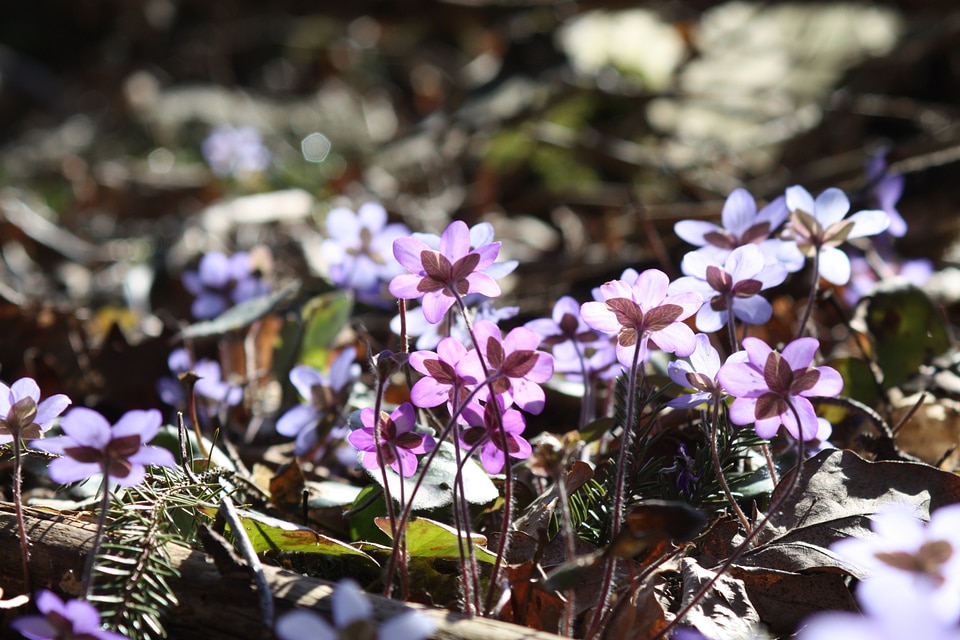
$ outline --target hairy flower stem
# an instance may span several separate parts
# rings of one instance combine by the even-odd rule
[[[748,532],[742,543],[735,549],[727,559],[716,571],[714,575],[687,604],[676,615],[668,624],[649,640],[656,640],[669,637],[669,633],[706,596],[720,578],[728,572],[730,568],[742,554],[752,547],[753,542],[777,512],[785,505],[799,485],[799,480],[805,457],[805,443],[804,439],[798,439],[798,461],[796,466],[788,473],[789,483],[781,494],[770,504],[766,515],[753,530]],[[787,403],[800,425],[799,415],[792,403],[787,399]]]
[[[574,339],[573,344],[579,360],[584,387],[584,394],[581,405],[580,420],[578,430],[583,430],[589,422],[593,420],[595,412],[595,401],[593,398],[593,381],[589,378],[584,353]]]
[[[407,571],[404,529],[398,530],[396,517],[390,488],[388,483],[387,468],[382,451],[383,433],[382,401],[385,390],[385,381],[383,377],[378,376],[377,390],[374,411],[375,420],[374,425],[374,440],[377,464],[380,470],[384,492],[385,499],[394,547],[399,558],[401,577],[401,587],[403,599],[407,599],[407,592],[408,585],[406,577]],[[386,591],[385,595],[390,596],[392,592],[392,575],[386,585]],[[400,486],[403,487],[402,463],[400,463]],[[401,496],[401,508],[404,503]]]
[[[101,489],[102,493],[100,511],[98,518],[97,527],[93,541],[93,545],[88,554],[85,565],[80,599],[85,600],[89,597],[92,586],[96,559],[98,555],[106,525],[107,517],[110,505],[110,494],[109,479],[105,472],[104,474]]]
[[[627,400],[616,475],[613,506],[611,511],[610,532],[608,539],[612,542],[618,534],[623,515],[625,486],[631,441],[636,411],[636,396],[638,388],[638,372],[641,366],[640,357],[640,344],[634,350],[633,360],[628,374],[627,391]],[[605,562],[603,578],[596,608],[586,638],[593,638],[598,636],[605,616],[609,598],[611,594],[618,560],[615,556],[611,556]],[[644,380],[641,372],[639,383],[642,387]]]
[[[776,468],[775,462],[773,459],[772,452],[768,443],[763,443],[761,446],[761,450],[764,455],[768,472],[770,476],[772,484],[775,486],[779,483],[778,474]]]
[[[566,562],[571,562],[576,556],[576,536],[573,525],[573,520],[569,503],[569,495],[566,484],[565,470],[561,468],[555,480],[558,489],[562,528],[564,536],[566,549]],[[560,631],[561,635],[573,638],[575,630],[576,608],[576,589],[570,589],[567,593],[566,602],[564,608],[564,615]]]
[[[19,433],[15,433],[12,441],[13,445],[14,459],[13,495],[21,549],[21,556],[24,584],[24,593],[31,593],[31,580],[29,562],[29,541],[25,525],[25,518],[23,513],[22,494],[22,453]]]
[[[730,342],[731,354],[738,352],[740,348],[735,326],[734,317],[732,313],[733,299],[732,294],[727,294],[727,303],[728,307],[731,311],[728,314],[727,324]],[[745,322],[743,326],[747,326]]]
[[[729,486],[723,471],[719,457],[720,419],[720,393],[714,393],[713,404],[712,431],[710,438],[712,459],[716,470],[718,480],[730,505],[736,514],[742,525],[746,534],[749,534],[751,530],[749,521],[739,505]]]
[[[807,304],[802,318],[798,328],[797,339],[803,337],[808,322],[811,316],[813,307],[814,307],[819,288],[819,251],[820,247],[815,247],[815,251],[813,261],[813,279]]]

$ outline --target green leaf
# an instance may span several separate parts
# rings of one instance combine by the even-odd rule
[[[445,524],[424,518],[417,518],[408,522],[406,533],[407,552],[413,559],[432,558],[460,558],[460,533],[457,529]],[[497,556],[483,546],[486,542],[486,537],[480,534],[473,533],[471,536],[477,560],[491,564],[495,563]],[[376,519],[376,523],[385,534],[391,535],[390,522],[388,518],[381,517]]]
[[[269,551],[278,551],[321,554],[335,556],[356,556],[362,558],[375,566],[380,566],[371,556],[348,544],[318,533],[311,529],[252,511],[237,510],[244,529],[256,553],[260,554]],[[216,507],[203,507],[205,512],[214,517],[217,511]]]
[[[916,374],[922,364],[947,350],[950,345],[949,329],[946,322],[934,304],[922,290],[914,286],[899,283],[891,287],[882,287],[869,297],[866,307],[865,323],[875,342],[877,362],[884,374],[884,385],[889,388],[900,385]]]
[[[401,496],[401,481],[403,485],[403,495],[409,498],[412,494],[419,475],[423,474],[424,478],[412,502],[412,508],[419,511],[440,508],[453,503],[453,490],[457,469],[455,450],[452,443],[444,441],[439,445],[440,449],[432,461],[426,468],[422,460],[416,475],[403,479],[389,467],[386,474],[391,496],[398,502]],[[497,499],[499,492],[489,476],[475,460],[471,458],[464,463],[463,472],[464,498],[472,504],[486,504]],[[383,486],[383,475],[380,470],[365,470],[374,481]]]
[[[184,328],[181,333],[183,339],[195,339],[223,335],[231,331],[243,329],[265,316],[272,311],[282,302],[300,288],[300,281],[294,281],[273,293],[248,300],[228,309],[215,318],[190,325]]]
[[[354,302],[352,294],[347,291],[335,291],[314,297],[305,304],[301,312],[303,331],[299,362],[324,371],[328,366],[330,357],[330,347],[336,337],[348,321],[352,312]]]

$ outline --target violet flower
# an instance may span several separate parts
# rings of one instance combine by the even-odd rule
[[[101,617],[95,607],[86,601],[74,599],[65,602],[49,590],[41,590],[36,597],[36,605],[42,615],[25,615],[10,622],[11,627],[30,640],[124,640],[127,636],[114,632],[101,629]]]
[[[12,442],[15,437],[21,439],[39,439],[51,428],[56,417],[60,415],[72,401],[65,394],[56,394],[41,401],[39,385],[31,378],[25,377],[16,381],[9,387],[0,381],[0,444]]]
[[[736,318],[748,324],[761,325],[769,321],[772,315],[772,305],[758,293],[781,284],[787,277],[787,268],[779,263],[765,263],[763,252],[752,244],[735,248],[722,262],[708,254],[696,252],[687,253],[682,262],[682,272],[687,275],[672,282],[668,288],[669,295],[693,291],[699,293],[705,301],[697,313],[696,322],[697,329],[703,332],[715,332],[727,324],[731,311]]]
[[[368,598],[356,582],[348,578],[339,581],[330,596],[333,622],[332,626],[316,612],[305,609],[296,609],[280,617],[276,622],[275,631],[280,640],[339,640],[343,638],[361,638],[369,640],[426,640],[436,631],[436,625],[427,617],[416,610],[408,610],[378,625],[372,618],[373,610]]]
[[[899,212],[896,206],[902,196],[905,180],[903,175],[892,175],[887,172],[886,151],[871,156],[866,165],[866,177],[868,185],[868,194],[873,203],[888,214],[890,221],[887,232],[896,237],[903,237],[907,230],[907,223]]]
[[[720,357],[716,349],[711,345],[709,337],[705,334],[696,334],[696,349],[688,356],[689,360],[676,360],[668,363],[668,374],[672,381],[682,387],[693,389],[693,393],[683,395],[667,402],[668,406],[681,409],[692,409],[706,404],[713,405],[716,401],[725,396],[726,392],[717,380],[717,375],[721,367]],[[744,362],[747,357],[746,352],[740,351],[728,357],[727,362]]]
[[[424,376],[413,385],[410,392],[411,401],[416,407],[431,408],[447,402],[450,414],[455,413],[477,382],[475,377],[462,373],[460,365],[468,359],[468,351],[460,342],[453,338],[445,338],[438,344],[436,352],[428,351],[417,351],[410,354],[409,365]]]
[[[819,275],[834,285],[844,285],[849,281],[851,273],[850,261],[846,253],[837,247],[846,240],[878,234],[887,229],[890,219],[886,212],[881,210],[865,210],[846,217],[850,207],[849,198],[838,188],[829,188],[816,197],[816,201],[802,186],[791,186],[786,193],[786,203],[792,214],[787,229],[787,236],[793,241],[782,244],[777,256],[786,264],[803,257],[812,257],[818,255]]]
[[[608,340],[606,335],[602,336],[588,326],[581,317],[580,304],[572,296],[563,296],[556,301],[550,318],[540,318],[528,322],[523,325],[541,337],[541,346],[550,348],[556,364],[555,369],[563,362],[566,369],[575,367],[581,370],[586,367],[586,350],[596,347],[600,342]]]
[[[914,506],[905,504],[891,504],[871,517],[874,536],[865,538],[847,538],[831,544],[831,550],[844,561],[852,565],[865,575],[858,586],[859,599],[877,609],[883,609],[904,592],[918,593],[924,601],[928,614],[944,623],[957,623],[960,618],[960,505],[954,504],[933,511],[928,524],[921,520]]]
[[[478,394],[478,399],[487,400],[491,394],[503,396],[506,407],[514,403],[520,408],[537,415],[544,409],[545,395],[540,385],[553,377],[554,361],[552,355],[537,350],[541,339],[532,331],[524,327],[515,327],[504,337],[497,325],[487,320],[474,323],[474,334],[478,347],[471,351],[462,366],[462,373],[486,383]]]
[[[493,264],[499,252],[500,242],[494,242],[471,251],[469,230],[463,221],[453,221],[442,234],[438,250],[433,249],[423,242],[412,237],[395,239],[393,246],[394,255],[402,266],[412,273],[397,275],[391,282],[389,287],[391,294],[398,298],[413,299],[422,298],[423,315],[430,324],[439,322],[457,299],[471,293],[480,293],[489,297],[500,296],[501,290],[495,279],[483,271]]]
[[[632,285],[622,280],[611,281],[599,287],[603,300],[584,303],[581,308],[581,316],[588,326],[598,331],[617,335],[617,358],[624,367],[633,367],[635,353],[639,362],[645,361],[649,355],[648,342],[653,339],[659,349],[685,357],[694,351],[696,344],[692,330],[681,322],[695,313],[703,303],[703,297],[694,291],[675,295],[668,295],[669,278],[661,270],[649,269],[640,274]]]
[[[185,406],[187,399],[183,383],[178,376],[190,371],[194,365],[192,356],[186,348],[179,348],[172,351],[168,357],[167,364],[173,376],[163,376],[157,382],[156,387],[159,397],[164,403],[174,407],[181,408]]]
[[[249,252],[239,252],[230,257],[220,252],[209,252],[202,257],[198,266],[198,271],[186,271],[183,275],[183,283],[186,289],[196,297],[191,306],[192,315],[198,319],[209,319],[217,316],[231,306],[269,293],[271,288],[260,276],[254,260]]]
[[[747,361],[726,363],[719,370],[717,378],[724,389],[736,398],[730,408],[730,421],[738,425],[754,424],[757,436],[770,440],[782,424],[795,439],[810,440],[816,438],[820,430],[819,419],[808,396],[837,396],[844,384],[839,373],[831,367],[813,367],[812,362],[820,341],[809,337],[800,338],[788,344],[781,353],[774,351],[762,339],[749,337],[742,342],[747,355]]]
[[[235,406],[242,401],[244,391],[242,387],[223,380],[220,364],[208,359],[201,359],[192,367],[192,371],[198,378],[194,386],[194,392],[199,396],[218,406]]]
[[[333,208],[327,215],[326,228],[329,238],[321,243],[320,252],[329,266],[328,278],[337,286],[353,291],[359,300],[372,304],[382,305],[386,300],[384,295],[385,284],[404,270],[394,257],[392,247],[395,240],[410,234],[409,228],[401,223],[387,223],[387,211],[378,203],[367,203],[360,206],[356,213],[344,207]]]
[[[144,444],[154,438],[162,425],[162,417],[158,410],[128,410],[113,427],[99,412],[78,406],[67,413],[61,421],[61,427],[65,435],[32,442],[34,447],[62,456],[50,462],[49,475],[54,481],[65,484],[84,480],[98,473],[103,473],[119,485],[127,487],[136,485],[144,480],[146,473],[145,465],[175,467],[176,463],[171,452],[163,448]]]
[[[754,197],[746,189],[738,188],[731,192],[724,203],[721,215],[721,225],[701,220],[686,220],[675,223],[675,234],[688,243],[701,247],[695,253],[708,256],[721,263],[737,246],[756,245],[761,249],[768,263],[777,262],[777,253],[782,241],[772,236],[786,219],[789,213],[783,196],[778,197],[758,212]],[[789,271],[797,271],[804,265],[802,260],[785,265]]]
[[[424,454],[430,452],[436,445],[434,438],[428,435],[415,432],[416,418],[416,411],[411,403],[405,402],[390,414],[380,412],[381,440],[379,447],[379,454],[385,464],[404,477],[412,477],[418,469],[418,459],[415,454]],[[364,467],[370,471],[382,468],[378,459],[378,447],[375,436],[375,413],[373,408],[364,408],[360,415],[363,427],[350,433],[347,439],[354,447],[363,452],[361,460]]]
[[[263,143],[260,132],[251,127],[234,127],[230,125],[222,124],[213,128],[201,147],[202,156],[215,174],[222,177],[232,176],[238,178],[265,171],[270,166],[271,154]]]
[[[434,350],[444,337],[453,337],[463,344],[469,343],[471,339],[468,328],[461,314],[448,311],[446,321],[431,323],[425,319],[421,305],[406,309],[406,336],[417,336],[415,347],[420,350]],[[519,306],[495,307],[491,299],[479,294],[471,294],[464,297],[464,304],[468,309],[468,315],[472,316],[472,322],[487,320],[495,323],[512,318],[519,313]],[[399,313],[391,319],[390,328],[393,333],[400,336],[401,328]]]
[[[526,426],[522,413],[515,409],[506,409],[502,397],[498,396],[482,408],[479,403],[472,403],[465,408],[462,414],[463,421],[469,426],[460,432],[461,445],[471,453],[479,448],[482,465],[488,474],[499,474],[506,464],[507,456],[520,460],[528,459],[532,451],[530,443],[521,436]],[[506,452],[502,447],[504,438],[506,442]],[[493,402],[499,403],[498,407],[493,406]]]
[[[289,375],[290,380],[301,396],[307,401],[290,409],[281,416],[276,424],[276,431],[282,435],[296,438],[295,454],[299,456],[306,455],[318,442],[318,430],[322,424],[325,432],[344,423],[343,412],[354,384],[361,374],[360,365],[354,362],[356,355],[356,348],[351,346],[343,349],[331,363],[327,375],[308,365],[300,365],[292,369]]]
[[[477,250],[487,245],[494,243],[495,231],[493,225],[487,222],[481,222],[469,227],[470,250]],[[506,260],[495,262],[482,270],[488,275],[495,279],[499,279],[508,275],[516,269],[519,263],[515,260]],[[413,238],[421,241],[433,249],[439,250],[440,246],[441,236],[434,234],[418,232],[412,234]]]

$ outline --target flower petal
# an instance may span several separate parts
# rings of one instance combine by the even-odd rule
[[[741,188],[737,188],[729,194],[723,206],[721,216],[723,227],[739,238],[755,221],[757,212],[755,200],[749,192]]]
[[[690,244],[697,246],[703,246],[708,244],[705,236],[710,233],[723,233],[724,229],[716,224],[704,221],[696,220],[685,220],[677,222],[674,226],[674,230],[677,236]]]
[[[75,407],[67,413],[61,421],[61,428],[65,434],[74,440],[76,444],[94,447],[102,450],[109,442],[111,438],[111,428],[109,422],[99,413],[91,409],[83,407]]]
[[[304,609],[297,609],[285,614],[278,619],[274,630],[280,640],[302,640],[306,638],[313,640],[337,640],[339,635],[329,624],[315,612]]]
[[[847,238],[855,238],[875,235],[887,230],[890,225],[891,221],[890,217],[886,211],[878,210],[864,210],[854,214],[848,219],[855,224],[848,234]]]
[[[368,598],[355,581],[346,577],[338,582],[331,597],[333,621],[338,629],[344,629],[352,623],[357,621],[370,619],[373,612],[372,606]]]
[[[800,210],[812,215],[815,213],[815,205],[813,197],[806,189],[801,186],[795,185],[786,189],[786,204],[789,211],[795,211]]]
[[[851,272],[851,266],[849,258],[846,253],[835,247],[824,247],[819,254],[819,275],[829,282],[839,286],[844,285],[850,280]]]
[[[825,190],[817,196],[815,204],[816,209],[814,213],[817,220],[825,228],[843,219],[845,215],[849,212],[850,204],[849,199],[843,191],[837,188],[832,187]]]

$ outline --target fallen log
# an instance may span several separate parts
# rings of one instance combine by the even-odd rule
[[[223,577],[210,557],[204,552],[176,545],[168,547],[169,557],[181,576],[168,580],[179,601],[165,622],[170,638],[190,640],[270,639],[274,635],[263,623],[253,582],[233,577]],[[87,552],[91,546],[96,526],[92,519],[68,513],[26,508],[26,531],[31,539],[31,570],[34,589],[48,588],[67,596],[78,596]],[[412,605],[370,594],[375,619],[379,621],[389,619],[408,606],[419,610],[436,624],[435,638],[450,640],[558,640],[560,636],[490,619],[470,618],[445,610]],[[332,583],[271,566],[263,566],[264,572],[278,615],[295,607],[309,608],[329,614]],[[0,502],[0,584],[7,598],[23,591],[17,524],[12,504]]]

